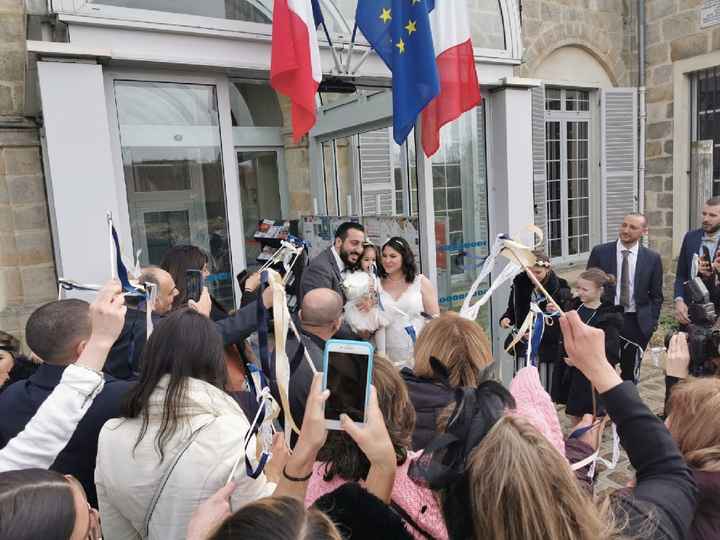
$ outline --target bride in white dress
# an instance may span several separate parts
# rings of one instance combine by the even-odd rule
[[[390,322],[385,329],[385,349],[387,357],[396,364],[412,368],[414,364],[414,344],[427,319],[439,315],[439,307],[437,293],[431,282],[423,274],[418,274],[413,253],[407,241],[401,237],[392,237],[382,245],[379,270],[380,278],[379,296],[381,307]]]

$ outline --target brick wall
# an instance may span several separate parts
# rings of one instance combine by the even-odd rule
[[[23,339],[25,320],[36,307],[56,297],[55,274],[38,132],[34,122],[23,117],[25,97],[25,9],[23,0],[0,0],[0,304],[0,328]]]

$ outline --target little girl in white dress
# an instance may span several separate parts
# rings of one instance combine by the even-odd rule
[[[377,292],[379,288],[379,280],[376,274],[376,263],[377,251],[375,246],[371,243],[366,243],[360,262],[360,269],[347,274],[342,284],[347,300],[344,310],[344,319],[355,333],[369,333],[373,336],[373,340],[377,353],[385,353],[384,327],[389,323],[384,313],[379,309],[377,301]],[[365,307],[370,305],[369,309],[360,309]]]

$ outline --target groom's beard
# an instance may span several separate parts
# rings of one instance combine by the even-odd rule
[[[349,259],[349,253],[345,251],[341,250],[339,254],[341,259],[345,265],[346,269],[353,272],[360,268],[360,257],[357,258],[356,262],[351,262]]]

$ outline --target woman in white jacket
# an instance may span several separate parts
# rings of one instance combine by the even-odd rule
[[[230,501],[234,510],[249,502],[271,494],[290,494],[305,484],[291,481],[301,479],[312,471],[312,463],[325,438],[324,426],[314,430],[304,429],[295,450],[283,469],[278,488],[262,473],[254,480],[246,474],[243,441],[251,425],[237,403],[222,390],[226,378],[222,339],[208,318],[191,309],[180,309],[164,319],[156,328],[144,349],[142,363],[144,367],[139,383],[129,394],[123,417],[107,421],[100,434],[95,478],[104,535],[107,540],[147,538],[161,540],[184,539],[194,509],[226,483],[235,463],[240,459],[234,478],[238,486]],[[255,440],[251,439],[247,452],[254,460],[256,453]],[[282,454],[269,461],[277,469],[282,468]]]

